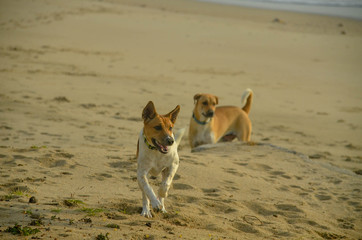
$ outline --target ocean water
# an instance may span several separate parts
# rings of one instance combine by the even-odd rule
[[[362,0],[253,0],[253,2],[262,2],[277,3],[294,4],[305,5],[324,6],[334,6],[353,7],[362,7]],[[237,0],[235,1],[241,2],[244,0]]]
[[[217,3],[221,4],[236,5],[248,7],[268,9],[288,11],[307,13],[325,15],[341,17],[362,20],[362,0],[198,0],[200,1]]]

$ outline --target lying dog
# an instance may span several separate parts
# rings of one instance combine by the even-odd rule
[[[143,110],[142,117],[144,121],[144,127],[140,133],[137,148],[137,156],[138,162],[137,175],[138,183],[143,195],[143,209],[141,215],[150,218],[152,217],[150,206],[150,201],[153,208],[162,212],[166,212],[164,204],[164,198],[167,196],[171,183],[179,165],[179,158],[177,150],[178,145],[180,142],[185,129],[182,129],[175,140],[173,133],[173,128],[180,109],[179,105],[169,113],[165,115],[159,115],[156,111],[153,103],[151,100]],[[148,181],[147,176],[149,173],[154,176],[156,176],[162,173],[162,182],[158,192],[158,196],[156,196]]]
[[[242,100],[243,108],[232,106],[227,106],[215,107],[218,103],[218,97],[210,94],[197,94],[194,96],[195,106],[192,117],[190,121],[189,136],[189,142],[192,149],[200,145],[215,143],[221,141],[231,141],[235,138],[241,141],[250,141],[251,132],[252,128],[250,119],[249,119],[248,114],[250,111],[253,95],[252,89],[247,89],[242,96]]]

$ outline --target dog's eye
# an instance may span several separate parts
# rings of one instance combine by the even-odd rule
[[[171,132],[173,128],[171,127],[169,129]]]
[[[208,102],[206,101],[202,103],[203,105],[207,106],[208,104]]]
[[[156,126],[153,128],[159,131],[162,130],[162,126],[158,125],[159,126]]]

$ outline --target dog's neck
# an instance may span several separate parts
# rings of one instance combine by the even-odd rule
[[[199,120],[195,115],[195,114],[194,112],[192,116],[194,120],[194,121],[200,125],[204,125],[208,124],[211,120],[211,118],[206,118],[206,120],[204,121]]]
[[[146,136],[144,135],[144,131],[142,134],[144,141],[144,142],[148,148],[148,149],[153,150],[157,150],[157,148],[148,142]]]

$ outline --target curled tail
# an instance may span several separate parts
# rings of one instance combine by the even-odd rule
[[[185,127],[181,129],[180,129],[177,131],[176,131],[174,135],[175,135],[175,140],[178,147],[186,130],[186,127]]]
[[[247,88],[242,95],[241,102],[242,100],[242,107],[243,105],[242,109],[248,114],[249,114],[251,107],[251,105],[253,97],[253,91],[251,89]]]

